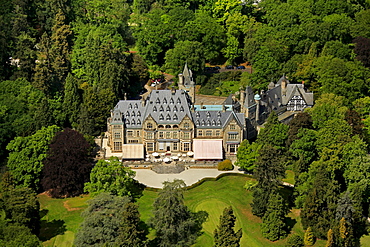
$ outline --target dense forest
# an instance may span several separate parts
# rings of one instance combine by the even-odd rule
[[[126,170],[120,171],[127,187],[98,189],[95,185],[103,176],[101,171],[108,163],[99,164],[91,171],[92,138],[105,131],[107,117],[118,100],[137,96],[148,79],[162,76],[161,72],[175,75],[181,71],[185,61],[194,73],[201,93],[226,96],[250,84],[255,90],[266,90],[267,85],[285,74],[292,83],[302,83],[315,94],[315,106],[293,120],[289,126],[279,123],[273,113],[255,143],[244,141],[238,153],[238,164],[255,175],[257,183],[253,188],[253,213],[263,219],[263,234],[267,239],[276,240],[287,235],[284,218],[288,209],[294,206],[301,209],[302,224],[309,234],[328,240],[328,246],[357,246],[361,236],[367,233],[367,219],[370,209],[370,163],[368,154],[370,139],[370,2],[366,0],[289,0],[285,1],[271,0],[252,1],[242,0],[105,0],[0,0],[0,155],[3,174],[0,197],[0,243],[24,243],[28,246],[38,246],[38,204],[35,194],[49,189],[54,197],[74,196],[84,192],[96,193],[116,191],[114,196],[133,196],[133,174]],[[281,191],[281,181],[287,169],[294,170],[296,183],[292,197],[286,197]],[[218,73],[204,73],[204,67],[246,64],[251,66],[253,72],[233,71]],[[184,209],[184,222],[194,227],[189,244],[196,238],[195,228],[199,227],[199,222],[189,221],[191,213]],[[137,217],[136,206],[117,199],[119,205],[127,205]],[[15,240],[13,232],[21,232]],[[241,239],[235,232],[235,239]]]

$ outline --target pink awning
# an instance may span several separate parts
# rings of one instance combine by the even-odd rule
[[[223,159],[222,139],[194,139],[193,142],[194,159]]]

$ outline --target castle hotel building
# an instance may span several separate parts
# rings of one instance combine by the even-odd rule
[[[276,84],[270,84],[268,92],[254,95],[250,87],[241,92],[239,101],[235,100],[230,96],[223,104],[210,106],[195,105],[195,84],[193,80],[191,71],[185,66],[183,73],[179,75],[179,89],[161,90],[152,90],[145,93],[140,100],[120,100],[112,111],[107,123],[108,127],[108,145],[111,149],[112,154],[127,160],[140,160],[150,156],[170,155],[174,157],[190,156],[195,160],[222,160],[226,158],[233,159],[242,140],[246,139],[255,125],[272,110],[283,112],[287,111],[287,107],[292,112],[300,111],[313,105],[313,98],[312,93],[308,93],[303,89],[303,85],[292,84],[284,77]]]

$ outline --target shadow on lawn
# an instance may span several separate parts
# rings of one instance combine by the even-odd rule
[[[46,241],[58,235],[60,235],[65,233],[67,229],[66,230],[65,222],[62,220],[55,220],[49,221],[45,220],[41,220],[40,223],[41,226],[40,233],[39,237],[42,242]],[[44,217],[48,212],[50,210],[44,209],[40,211],[40,218]]]

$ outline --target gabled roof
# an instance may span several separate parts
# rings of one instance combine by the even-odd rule
[[[305,101],[307,105],[312,106],[313,106],[313,93],[307,92],[305,91],[304,86],[303,84],[288,84],[287,87],[286,92],[286,96],[283,97],[282,105],[287,105],[289,101],[293,96],[300,95]]]

